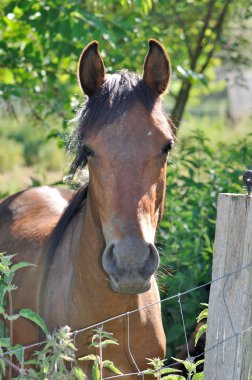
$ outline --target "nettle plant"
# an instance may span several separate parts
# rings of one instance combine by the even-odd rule
[[[0,375],[4,376],[6,371],[6,366],[9,365],[9,371],[8,376],[11,380],[13,367],[22,376],[28,373],[24,368],[24,351],[21,345],[17,345],[13,346],[13,321],[21,317],[31,320],[33,322],[41,328],[45,334],[49,333],[42,318],[35,312],[29,309],[22,309],[17,313],[14,314],[13,309],[12,296],[12,292],[16,290],[16,287],[13,283],[13,279],[17,271],[28,266],[32,266],[32,264],[25,262],[20,262],[15,264],[11,261],[16,255],[7,255],[3,253],[0,253],[0,314],[2,321],[0,327],[1,338],[0,339]],[[3,320],[8,321],[9,325],[9,333],[8,335],[5,327],[3,323]],[[13,364],[13,355],[15,356],[18,363],[20,363],[20,367]],[[5,353],[13,350],[13,354],[5,355]],[[6,308],[8,303],[8,309]]]
[[[173,358],[176,362],[183,364],[188,374],[187,378],[179,374],[180,370],[172,368],[165,367],[165,360],[161,360],[160,358],[156,358],[150,359],[148,363],[152,368],[143,371],[144,374],[151,375],[160,380],[203,380],[203,372],[196,374],[197,366],[203,363],[204,359],[195,362],[188,359],[184,360]]]
[[[13,280],[16,272],[21,269],[33,265],[26,262],[21,262],[16,264],[11,261],[16,255],[8,255],[0,252],[0,314],[2,320],[0,326],[0,378],[5,377],[8,367],[8,378],[13,379],[26,380],[30,379],[41,380],[46,380],[50,379],[55,380],[83,380],[87,379],[86,375],[78,365],[78,361],[88,361],[92,362],[92,380],[102,380],[104,369],[108,370],[117,375],[124,375],[114,364],[111,360],[104,360],[104,349],[110,345],[119,345],[111,333],[104,330],[103,326],[97,328],[93,330],[94,334],[91,341],[90,347],[94,349],[96,353],[84,356],[77,359],[76,354],[77,350],[74,344],[73,338],[74,334],[68,326],[63,327],[50,334],[43,319],[36,313],[29,309],[22,309],[17,313],[13,314],[12,292],[16,290]],[[40,327],[46,336],[42,348],[34,353],[31,359],[25,361],[25,347],[19,344],[13,346],[13,321],[22,317],[28,319]],[[203,363],[205,360],[194,361],[189,359],[183,360],[173,358],[175,361],[183,364],[186,370],[188,375],[187,379],[178,373],[182,372],[177,369],[165,367],[165,360],[158,358],[148,359],[149,368],[142,372],[147,375],[151,375],[159,380],[199,380],[203,379],[203,372],[196,373],[197,366]],[[202,304],[205,308],[197,318],[197,323],[207,318],[208,312],[208,304]],[[195,345],[202,334],[206,331],[207,325],[203,324],[200,328],[195,339]],[[3,320],[8,321],[8,330],[4,327]]]
[[[92,371],[93,380],[98,380],[102,379],[103,373],[103,368],[107,368],[112,372],[116,374],[122,375],[122,372],[117,368],[115,366],[113,362],[109,360],[103,360],[103,350],[109,345],[118,345],[118,344],[112,333],[104,331],[103,326],[93,330],[94,333],[90,347],[94,347],[98,351],[98,355],[92,354],[79,358],[80,362],[84,360],[93,362],[93,366]]]
[[[153,376],[159,380],[172,380],[177,379],[175,380],[180,380],[184,379],[184,377],[173,373],[177,373],[182,371],[176,369],[170,368],[166,368],[164,364],[166,360],[162,360],[159,358],[154,358],[152,359],[148,359],[148,363],[152,368],[146,369],[148,370],[143,371],[144,374]]]
[[[160,358],[149,359],[148,363],[151,368],[144,371],[144,374],[151,375],[160,380],[203,380],[203,372],[196,373],[198,366],[204,363],[204,359],[202,359],[195,361],[195,358],[188,358],[184,360],[172,357],[174,361],[183,365],[187,373],[187,378],[177,373],[182,372],[177,369],[165,367],[165,360],[161,360]],[[204,303],[200,304],[205,307],[200,313],[196,319],[197,323],[199,323],[207,319],[208,315],[208,304]],[[198,331],[195,337],[195,346],[196,346],[201,336],[206,332],[207,328],[207,323],[205,322],[200,326]]]
[[[82,370],[77,364],[76,353],[77,350],[73,342],[73,334],[68,326],[63,327],[50,334],[42,318],[36,313],[29,309],[22,309],[17,313],[13,313],[12,292],[18,288],[12,283],[16,272],[21,269],[33,265],[26,262],[21,262],[16,264],[12,262],[15,255],[8,255],[4,253],[0,253],[0,313],[2,321],[0,327],[0,378],[4,377],[8,367],[8,378],[11,380],[13,373],[18,376],[14,378],[23,379],[32,379],[45,380],[49,378],[55,380],[67,380],[72,379],[83,380],[87,377]],[[25,360],[24,356],[25,348],[21,344],[13,345],[13,322],[20,317],[27,318],[40,327],[47,337],[41,350],[35,352],[31,360]],[[103,330],[103,326],[94,330],[94,334],[90,346],[98,350],[98,355],[89,355],[79,358],[80,361],[86,360],[93,362],[93,379],[96,380],[102,379],[103,368],[107,368],[112,372],[116,374],[122,374],[120,370],[116,368],[112,361],[108,360],[103,360],[103,350],[110,344],[118,344],[111,334]],[[8,328],[7,330],[2,320],[8,321]]]

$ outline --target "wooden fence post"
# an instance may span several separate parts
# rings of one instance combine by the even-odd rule
[[[252,380],[252,374],[252,261],[252,196],[232,194],[220,194],[218,201],[217,219],[212,276],[212,281],[223,276],[223,279],[216,281],[212,283],[210,292],[208,326],[206,340],[206,351],[204,373],[204,380]]]

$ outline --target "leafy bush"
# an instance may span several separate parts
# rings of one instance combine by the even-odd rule
[[[55,140],[50,140],[40,146],[37,156],[38,165],[42,167],[43,167],[44,170],[53,171],[59,171],[63,169],[64,163],[64,151],[57,146],[56,147]]]
[[[206,138],[203,132],[196,131],[188,137],[180,141],[177,148],[174,152],[168,167],[166,201],[166,207],[164,217],[159,229],[158,243],[161,256],[161,267],[159,275],[159,285],[163,297],[185,291],[210,281],[211,277],[211,269],[215,228],[217,202],[218,194],[222,192],[242,193],[242,175],[245,170],[252,168],[252,135],[229,146],[222,143],[215,145]],[[184,342],[184,337],[178,303],[177,299],[163,304],[163,316],[167,338],[170,357],[170,349],[175,356],[175,348]],[[195,315],[199,314],[200,302],[208,302],[208,288],[203,288],[181,297],[181,301],[188,333],[194,329]],[[167,270],[172,276],[167,277]]]
[[[44,140],[44,133],[43,129],[35,127],[29,121],[26,115],[19,115],[17,119],[12,118],[3,111],[3,116],[0,122],[0,137],[1,141],[5,139],[9,139],[8,140],[18,144],[22,149],[22,157],[20,160],[27,165],[30,165],[36,163],[36,158],[38,150],[40,145]],[[5,150],[9,155],[9,148],[7,145]],[[8,168],[5,169],[8,170]]]
[[[20,167],[24,165],[23,150],[23,145],[13,140],[6,138],[1,138],[0,141],[0,173],[6,171],[12,170],[16,167]]]

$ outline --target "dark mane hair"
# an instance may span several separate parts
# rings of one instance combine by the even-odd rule
[[[74,157],[69,172],[69,177],[72,178],[76,172],[84,168],[87,164],[87,158],[82,144],[85,138],[88,133],[96,133],[108,124],[112,122],[126,111],[129,110],[136,101],[140,101],[150,113],[151,112],[157,100],[157,93],[150,89],[138,75],[128,71],[124,70],[112,75],[109,75],[102,87],[92,96],[88,99],[73,121],[78,125],[71,134],[69,144],[69,151]],[[88,189],[88,183],[73,195],[74,196],[64,211],[58,223],[50,236],[49,243],[48,260],[50,264],[53,261],[54,255],[61,238],[67,227],[70,222],[84,203],[87,197]],[[171,127],[172,123],[168,120]]]

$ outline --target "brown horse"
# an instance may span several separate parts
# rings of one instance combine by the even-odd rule
[[[160,95],[167,89],[171,74],[170,61],[161,44],[154,40],[150,40],[148,53],[145,60],[143,78],[133,73],[124,71],[105,77],[105,68],[98,51],[98,42],[92,42],[83,51],[79,59],[78,76],[80,86],[89,99],[77,117],[77,126],[70,145],[75,157],[70,171],[72,175],[88,164],[90,183],[77,192],[47,187],[32,188],[9,197],[0,203],[0,251],[17,252],[17,261],[27,261],[37,265],[17,272],[15,282],[18,288],[13,294],[14,309],[30,308],[40,313],[50,330],[60,326],[69,325],[73,330],[82,328],[151,303],[155,305],[130,315],[131,352],[138,367],[142,370],[146,368],[146,358],[165,356],[166,342],[162,324],[158,290],[154,274],[159,264],[159,256],[154,244],[156,228],[162,216],[165,192],[167,155],[173,144],[171,124],[161,107]],[[136,371],[136,367],[128,348],[127,320],[125,316],[105,325],[105,329],[113,333],[119,344],[106,349],[105,355],[124,373]],[[31,344],[39,339],[34,324],[21,318],[14,323],[14,343]],[[79,357],[90,352],[88,345],[92,331],[78,335],[76,343]]]

